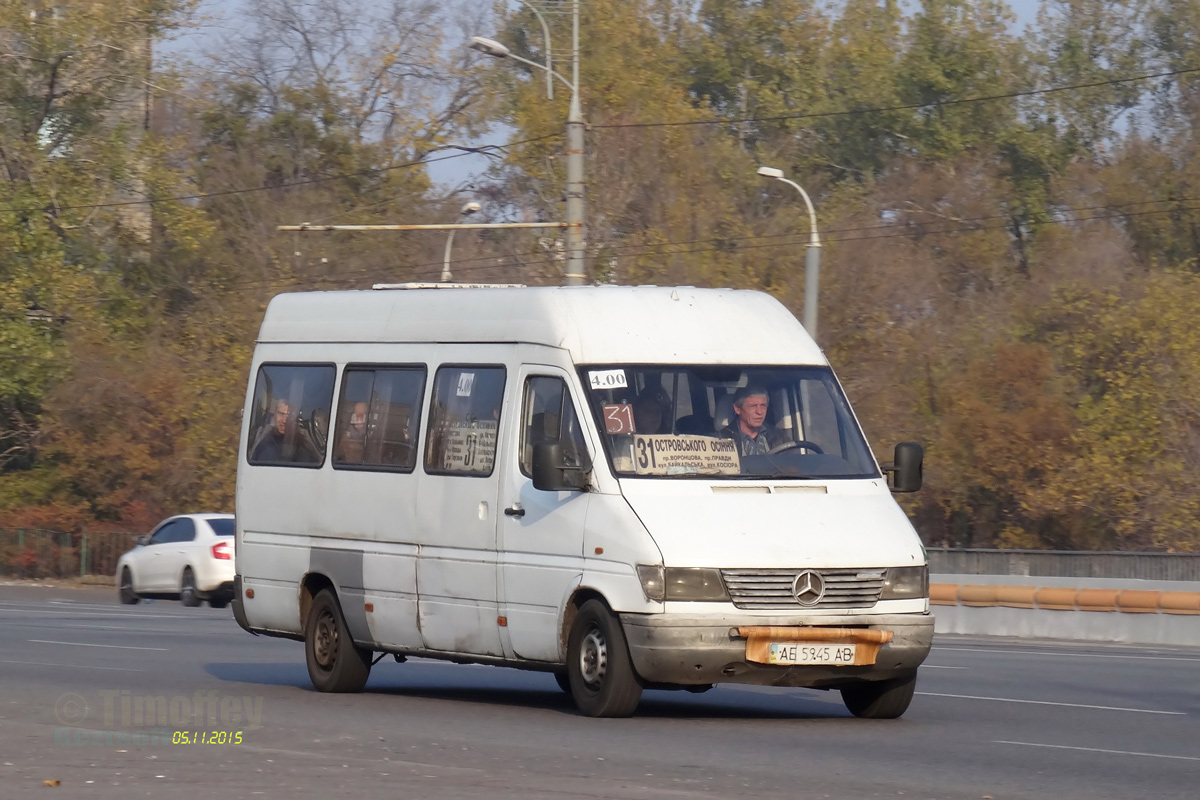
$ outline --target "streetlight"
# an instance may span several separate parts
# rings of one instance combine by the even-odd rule
[[[450,282],[452,277],[449,265],[452,246],[456,230],[451,229],[446,242],[444,254],[443,269],[440,277],[441,282]],[[464,218],[481,210],[481,205],[477,202],[468,202],[461,207],[460,212],[460,218]]]
[[[541,22],[546,41],[547,62],[543,65],[513,54],[508,47],[497,41],[481,37],[472,37],[469,47],[491,57],[512,59],[547,73],[547,97],[553,99],[551,77],[558,78],[571,92],[567,121],[566,154],[566,238],[567,264],[563,282],[567,285],[583,285],[586,277],[584,266],[584,123],[579,100],[579,0],[571,0],[572,26],[572,79],[568,80],[554,69],[550,59],[553,51],[548,26],[541,12],[528,0],[517,0],[531,9]]]
[[[795,188],[801,195],[807,207],[810,217],[810,237],[806,252],[805,281],[803,324],[808,333],[816,341],[817,335],[819,279],[820,244],[814,207],[808,195],[800,185],[785,178],[782,170],[769,167],[760,167],[757,171],[758,176],[778,180]]]

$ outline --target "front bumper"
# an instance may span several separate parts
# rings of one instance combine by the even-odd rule
[[[636,672],[644,681],[663,684],[698,685],[724,682],[795,687],[832,687],[851,682],[884,680],[913,672],[924,660],[932,645],[934,618],[929,614],[787,616],[768,619],[772,627],[845,627],[892,631],[892,639],[880,647],[874,666],[779,666],[746,661],[746,639],[739,635],[738,628],[763,625],[763,617],[687,617],[622,613],[620,617]]]

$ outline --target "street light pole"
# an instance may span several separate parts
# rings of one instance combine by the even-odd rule
[[[448,235],[444,252],[443,269],[440,278],[441,282],[445,283],[451,281],[452,277],[449,265],[452,246],[456,230],[451,229]],[[480,210],[482,206],[476,202],[468,202],[461,207],[460,214],[460,218],[464,218]]]
[[[565,285],[581,285],[585,284],[584,245],[585,233],[584,226],[585,208],[584,159],[585,155],[584,124],[578,92],[580,59],[579,36],[579,0],[572,1],[572,91],[567,122],[567,141],[566,166],[567,174],[566,197],[566,221],[570,227],[566,230],[567,258],[567,269],[564,279]]]
[[[584,187],[584,125],[577,92],[572,91],[567,124],[566,181],[566,237],[567,263],[564,278],[565,285],[584,285],[586,278],[584,260],[584,216],[585,212]]]
[[[494,40],[478,37],[472,38],[469,47],[492,57],[510,58],[535,68],[546,71],[548,80],[548,97],[552,97],[549,80],[551,75],[562,81],[571,92],[567,121],[566,142],[566,215],[566,264],[563,279],[565,285],[584,285],[587,277],[584,257],[585,245],[585,125],[578,92],[580,59],[579,42],[579,0],[571,0],[572,28],[572,77],[569,81],[553,69],[550,59],[552,50],[548,27],[542,15],[531,2],[517,0],[532,9],[542,24],[546,39],[547,64],[543,65],[515,55],[504,45]]]
[[[813,340],[817,339],[820,257],[820,244],[814,207],[808,195],[800,185],[785,178],[782,170],[768,167],[760,167],[757,171],[758,175],[780,181],[793,187],[799,192],[804,201],[810,216],[810,237],[806,251],[805,284],[803,319],[803,325]]]

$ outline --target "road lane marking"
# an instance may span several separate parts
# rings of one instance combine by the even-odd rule
[[[31,643],[42,643],[75,646],[98,647],[104,648],[167,652],[170,648],[123,646],[113,645],[70,642],[47,640],[26,640]]]
[[[140,673],[145,672],[145,670],[129,668],[103,667],[89,664],[64,664],[48,662],[33,662],[9,660],[0,660],[0,663],[8,664],[46,666],[56,667],[83,668],[90,670],[123,671],[137,672]]]
[[[1164,715],[1187,715],[1183,712],[1118,707],[1035,700],[981,696],[928,692],[916,692],[917,695],[931,696],[949,698],[1005,702],[1021,704],[1031,704],[1099,710],[1131,712]]]
[[[97,612],[65,613],[66,610],[46,610],[32,609],[0,608],[0,620],[9,614],[51,614],[61,618],[68,618],[73,619],[87,617],[96,617],[112,619],[184,619],[188,618],[202,620],[209,620],[224,619],[224,617],[210,616],[202,616],[183,614],[148,614],[138,613],[126,614],[118,612],[107,613]]]
[[[244,633],[240,628],[235,631],[221,632],[206,631],[186,632],[175,629],[165,629],[119,626],[89,625],[76,625],[66,624],[53,627],[57,630],[73,629],[90,630],[114,630],[138,633],[170,634],[181,635],[201,635],[208,637],[216,635],[239,635]]]
[[[938,669],[961,670],[965,670],[969,667],[959,666],[948,666],[938,665],[922,664],[920,668],[925,669]]]
[[[1114,754],[1179,760],[1200,761],[1200,757],[1185,756],[1128,751],[1094,748],[1036,743],[999,740],[994,740],[993,743],[1023,746],[1091,752],[1106,754]]]
[[[1009,650],[1004,649],[935,647],[934,650],[998,654],[1019,654],[1062,657],[1067,658],[1094,658],[1191,662],[1200,662],[1200,658],[1186,657],[1128,655],[1065,652]]]

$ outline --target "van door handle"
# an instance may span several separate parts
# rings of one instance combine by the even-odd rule
[[[504,510],[504,514],[511,517],[522,517],[526,514],[525,510],[518,505],[514,504]]]

